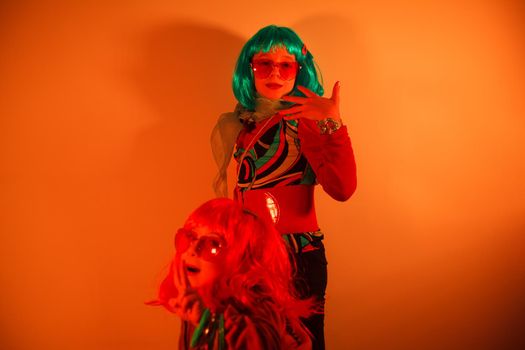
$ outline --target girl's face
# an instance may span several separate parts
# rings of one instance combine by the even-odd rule
[[[290,54],[284,47],[276,47],[267,52],[260,52],[254,55],[252,59],[252,68],[254,75],[255,88],[260,96],[273,100],[279,99],[288,94],[293,90],[297,73],[299,68],[294,55]]]
[[[191,230],[180,229],[177,233],[175,243],[177,251],[180,256],[181,269],[183,274],[180,278],[185,278],[189,288],[190,287],[198,289],[204,287],[208,287],[216,281],[221,273],[222,262],[224,259],[224,250],[226,245],[224,240],[219,234],[211,232],[208,227],[200,226]]]

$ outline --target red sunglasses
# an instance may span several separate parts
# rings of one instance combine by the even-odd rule
[[[201,258],[207,261],[214,261],[220,256],[226,246],[226,242],[221,237],[208,235],[204,235],[197,238],[197,234],[190,230],[180,228],[175,235],[175,247],[178,253],[181,254],[187,250],[193,242],[197,242],[194,248],[195,253]]]
[[[262,59],[258,60],[253,60],[251,65],[254,75],[257,79],[264,79],[268,78],[273,71],[274,67],[278,67],[279,75],[283,80],[291,80],[296,77],[298,72],[302,67],[295,61],[274,62],[274,61],[267,59]]]

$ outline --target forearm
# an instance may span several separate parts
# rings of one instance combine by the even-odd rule
[[[301,119],[298,129],[298,135],[301,145],[301,151],[303,152],[315,173],[318,181],[326,192],[333,198],[339,201],[345,201],[351,197],[355,190],[357,185],[355,160],[350,138],[348,134],[347,127],[343,125],[339,129],[332,133],[322,135],[316,121],[305,119]]]

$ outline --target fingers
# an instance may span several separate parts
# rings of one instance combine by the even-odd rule
[[[309,99],[307,98],[316,97],[322,97],[320,96],[309,89],[303,86],[299,85],[297,85],[297,89],[303,93],[306,97],[294,96],[287,95],[282,97],[282,99],[287,101],[299,103],[303,103]],[[332,92],[332,96],[331,99],[335,100],[335,99],[339,100],[339,95],[340,83],[338,80],[334,85]]]
[[[178,290],[180,293],[183,288],[181,280],[181,270],[180,266],[181,266],[180,258],[176,257],[172,262],[173,266],[172,265],[173,273],[173,282],[177,290]]]
[[[180,305],[181,311],[185,314],[187,314],[189,310],[193,307],[194,307],[197,302],[200,302],[200,298],[196,291],[192,290],[186,293],[181,300]]]
[[[281,110],[278,114],[283,115],[283,119],[288,120],[298,119],[303,116],[303,113],[306,108],[304,105],[296,105],[296,106],[289,108],[285,110]]]
[[[297,96],[293,96],[287,95],[282,97],[283,100],[296,103],[303,104],[309,100],[309,98],[321,97],[309,89],[303,86],[299,85],[297,85],[297,89],[303,93],[306,97]]]
[[[200,296],[196,290],[191,289],[187,289],[185,293],[181,297],[175,305],[174,309],[176,313],[179,317],[184,320],[188,320],[194,324],[198,324],[203,310],[204,308],[202,300]]]
[[[192,288],[184,265],[180,259],[179,259],[174,262],[175,266],[174,267],[174,282],[178,292],[177,296],[171,301],[172,311],[184,320],[188,320],[194,323],[198,323],[202,313],[203,303],[197,291]]]
[[[315,120],[319,120],[327,118],[329,116],[336,119],[340,119],[339,112],[339,101],[340,83],[338,80],[334,85],[332,92],[332,96],[329,98],[321,97],[305,87],[298,85],[297,88],[307,97],[291,96],[283,96],[282,100],[292,102],[297,104],[285,110],[281,110],[279,114],[283,115],[283,118],[287,120],[303,118]]]
[[[186,290],[191,287],[186,270],[184,265],[181,262],[180,267],[181,285],[184,290]]]
[[[307,88],[301,85],[297,85],[297,89],[303,93],[306,97],[313,97],[318,96],[318,95],[314,93],[314,92]]]
[[[292,107],[285,110],[281,110],[279,114],[283,115],[283,119],[288,120],[294,120],[302,118],[310,119],[315,120],[324,119],[326,113],[323,112],[324,108],[315,107],[308,105],[298,105]]]
[[[339,103],[339,99],[340,83],[338,80],[334,85],[332,93],[331,100],[332,100],[338,105]]]
[[[307,100],[308,102],[308,98],[297,96],[293,96],[287,95],[282,97],[283,100],[300,104],[304,104]]]
[[[279,111],[278,114],[283,115],[286,117],[287,115],[296,113],[301,111],[304,110],[305,107],[302,105],[296,105],[289,108],[285,109]]]

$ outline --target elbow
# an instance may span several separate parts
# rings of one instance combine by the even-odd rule
[[[338,201],[343,202],[344,202],[351,198],[351,197],[355,192],[357,185],[357,183],[354,178],[354,180],[347,183],[343,183],[339,186],[329,193],[332,198]]]
[[[334,197],[337,201],[344,202],[350,199],[353,194],[354,194],[356,189],[356,185],[351,186],[353,187],[347,187],[343,192],[342,190],[337,197]]]

